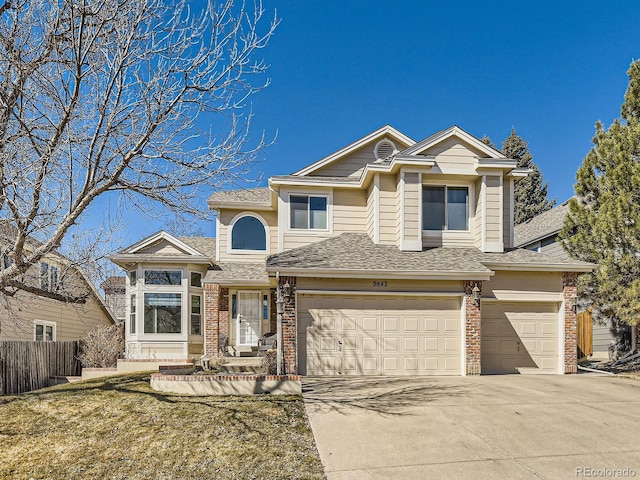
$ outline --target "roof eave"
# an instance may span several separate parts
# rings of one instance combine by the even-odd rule
[[[267,273],[275,275],[276,272],[285,273],[289,275],[301,277],[336,278],[385,278],[419,280],[467,280],[471,279],[481,281],[488,281],[495,272],[488,270],[483,272],[475,271],[448,271],[446,272],[434,271],[378,270],[342,269],[338,270],[334,269],[302,268],[276,267],[267,267]]]
[[[195,264],[200,264],[204,265],[213,264],[213,260],[208,257],[204,256],[176,255],[137,254],[118,254],[108,257],[111,261],[122,267],[133,264],[140,263],[177,263],[184,264],[188,263]]]
[[[593,264],[535,264],[521,263],[505,262],[482,262],[485,266],[494,270],[508,270],[529,271],[552,272],[568,272],[589,273],[597,266]]]

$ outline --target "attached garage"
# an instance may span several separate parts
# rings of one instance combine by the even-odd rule
[[[500,302],[484,300],[481,307],[481,368],[483,374],[532,373],[543,373],[554,374],[560,372],[559,349],[559,302],[540,303],[536,302]]]
[[[301,373],[307,375],[460,375],[463,369],[463,313],[461,309],[462,295],[440,296],[408,295],[386,296],[344,293],[313,293],[298,293],[298,359]]]

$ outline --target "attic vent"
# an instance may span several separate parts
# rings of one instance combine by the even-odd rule
[[[389,140],[386,139],[379,141],[374,150],[374,154],[377,161],[383,160],[394,153],[396,150],[395,144]]]

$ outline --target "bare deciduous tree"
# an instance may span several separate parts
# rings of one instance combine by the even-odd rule
[[[8,247],[14,264],[0,271],[0,292],[10,296],[23,289],[47,297],[52,293],[23,283],[20,277],[45,256],[70,239],[69,231],[78,231],[86,211],[98,199],[115,191],[133,206],[143,209],[156,202],[176,212],[197,213],[196,201],[203,187],[216,188],[244,173],[264,142],[249,147],[247,134],[251,116],[247,111],[247,98],[267,85],[264,63],[254,57],[265,47],[277,24],[277,18],[265,19],[261,3],[248,7],[233,0],[211,1],[201,10],[193,10],[185,0],[176,4],[159,0],[6,0],[0,7],[0,213],[16,236]],[[29,245],[30,236],[40,241]]]

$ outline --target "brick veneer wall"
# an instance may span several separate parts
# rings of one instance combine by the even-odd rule
[[[204,291],[204,302],[205,306],[204,319],[204,353],[208,356],[222,354],[219,351],[219,333],[225,333],[229,336],[229,292],[228,288],[223,288],[217,284],[205,283],[203,287]]]
[[[288,300],[285,300],[284,312],[282,322],[283,350],[283,365],[285,374],[297,374],[296,339],[296,277],[280,277],[279,284],[280,288],[288,282],[291,288],[291,294]]]
[[[573,308],[571,297],[575,296],[577,292],[577,283],[578,273],[572,272],[562,272],[564,308],[564,373],[577,373],[577,316]]]
[[[465,347],[466,371],[466,375],[479,375],[481,372],[481,307],[474,304],[472,288],[477,284],[478,288],[482,289],[482,282],[478,281],[465,281],[464,286],[465,316],[466,320]]]

